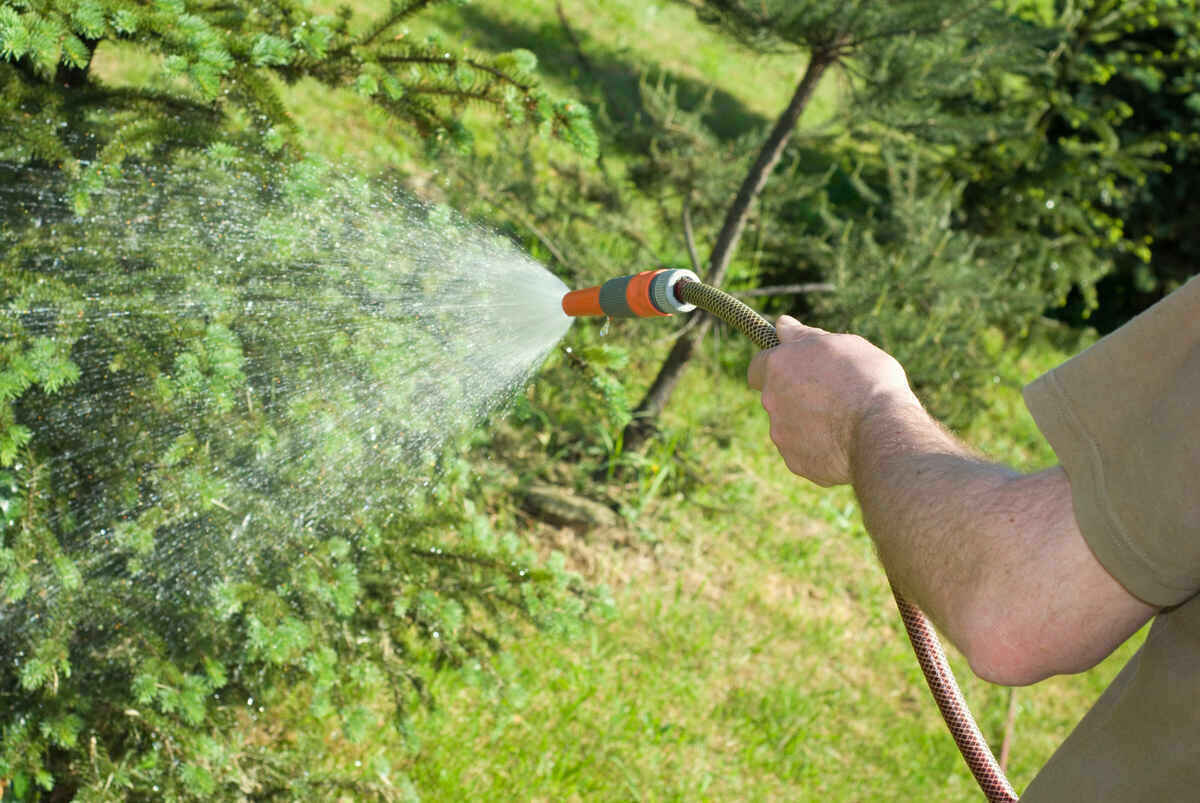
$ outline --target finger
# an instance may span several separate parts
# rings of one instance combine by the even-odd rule
[[[825,330],[805,325],[798,320],[788,315],[783,315],[776,321],[776,331],[779,338],[782,342],[792,341],[816,334],[826,334]]]
[[[751,360],[747,371],[747,380],[750,387],[756,390],[762,391],[765,382],[766,368],[766,357],[770,350],[758,352]]]

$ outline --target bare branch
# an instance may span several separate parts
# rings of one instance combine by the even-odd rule
[[[702,270],[695,246],[690,207],[690,197],[685,199],[682,208],[682,220],[685,243],[693,271],[700,276]]]
[[[786,285],[781,285],[753,288],[742,291],[730,291],[732,295],[739,297],[754,297],[831,292],[836,292],[837,288],[834,284],[826,282],[814,282]]]
[[[999,765],[1002,773],[1006,772],[1015,730],[1015,721],[1017,712],[1016,689],[1010,687],[1008,691],[1008,708],[1003,739],[999,759]]]

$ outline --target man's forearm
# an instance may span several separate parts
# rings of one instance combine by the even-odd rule
[[[791,471],[825,486],[853,482],[868,526],[891,580],[904,595],[920,606],[967,656],[976,672],[988,679],[1011,684],[1029,683],[1051,674],[1082,670],[1096,663],[1147,620],[1156,610],[1133,597],[1100,566],[1076,527],[1068,475],[1059,467],[1025,476],[980,459],[923,412],[899,363],[863,338],[814,329],[784,315],[776,324],[781,346],[757,354],[748,368],[748,384],[762,391],[762,403],[771,420],[771,436]]]
[[[1028,476],[983,460],[938,425],[918,404],[904,400],[882,403],[861,419],[854,435],[851,459],[853,483],[869,530],[893,585],[919,606],[967,656],[977,674],[1001,683],[1024,684],[1055,673],[1081,671],[1101,659],[1153,614],[1153,608],[1133,601],[1095,560],[1075,525],[1069,482],[1060,467]],[[1112,603],[1107,613],[1094,607],[1097,599]]]

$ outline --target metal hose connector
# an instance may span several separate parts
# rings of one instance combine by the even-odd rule
[[[966,703],[931,622],[917,607],[905,599],[893,586],[892,591],[911,643],[935,702],[967,765],[990,803],[1012,803],[1019,800],[985,740]],[[674,291],[678,299],[707,311],[747,336],[763,350],[781,345],[775,328],[750,307],[721,290],[699,282],[684,279],[675,284]]]

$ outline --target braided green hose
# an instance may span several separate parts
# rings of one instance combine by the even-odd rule
[[[933,627],[926,616],[914,605],[906,600],[893,586],[892,590],[909,638],[933,697],[965,761],[990,803],[1011,803],[1018,798],[995,759],[967,706]],[[684,279],[674,285],[674,293],[679,300],[705,310],[742,332],[763,350],[781,345],[775,328],[750,307],[719,289],[698,282]]]
[[[675,294],[678,299],[707,311],[747,336],[761,349],[771,349],[781,344],[775,328],[754,310],[739,300],[719,289],[696,281],[681,280],[674,287]]]

